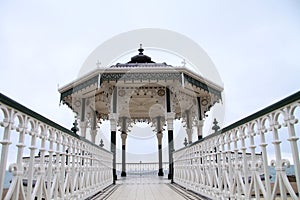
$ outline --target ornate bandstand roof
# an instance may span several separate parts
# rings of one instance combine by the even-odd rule
[[[148,56],[143,54],[144,48],[143,50],[142,45],[140,45],[140,47],[138,51],[139,51],[139,54],[131,58],[131,61],[127,62],[130,63],[155,63],[150,59],[152,58]]]
[[[98,119],[108,119],[108,115],[113,112],[112,105],[117,103],[117,112],[120,117],[127,117],[138,120],[148,120],[157,115],[165,116],[166,112],[166,90],[170,91],[170,98],[172,102],[171,109],[176,118],[183,118],[188,110],[194,113],[194,117],[204,118],[207,111],[217,102],[221,100],[222,87],[194,72],[185,66],[174,66],[163,63],[155,63],[151,58],[143,53],[144,49],[140,47],[138,55],[132,57],[130,61],[126,63],[120,63],[104,68],[98,68],[59,89],[61,96],[61,102],[67,105],[80,116],[80,106],[83,98],[89,109],[95,111]],[[115,94],[117,98],[111,98]]]

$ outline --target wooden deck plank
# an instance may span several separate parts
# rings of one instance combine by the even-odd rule
[[[141,177],[127,177],[123,179],[118,180],[116,183],[121,185],[118,188],[107,200],[139,200],[143,199],[148,200],[184,200],[184,198],[173,190],[167,185],[170,181],[165,178],[161,178],[154,176],[145,176]]]

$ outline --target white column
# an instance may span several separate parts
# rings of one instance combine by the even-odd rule
[[[191,128],[187,128],[186,131],[188,138],[188,143],[191,144],[192,142],[193,129]]]
[[[87,123],[86,121],[80,121],[80,128],[81,136],[85,138],[86,138]]]
[[[185,111],[186,115],[186,131],[188,138],[188,143],[191,144],[192,142],[193,129],[192,128],[192,122],[191,117],[190,110],[187,110]]]
[[[91,115],[92,116],[91,119],[91,128],[90,132],[91,138],[91,142],[95,144],[96,142],[96,136],[98,131],[97,130],[97,120],[96,111],[92,110]]]
[[[90,131],[91,137],[91,142],[95,144],[96,142],[97,129],[92,130]]]
[[[113,131],[117,131],[117,125],[118,115],[113,113],[111,114],[109,114],[110,126],[110,130]]]
[[[86,116],[86,99],[84,98],[83,97],[81,101],[80,115],[79,113],[80,117],[80,128],[81,136],[85,138],[86,138],[87,121]]]
[[[203,137],[203,130],[204,120],[198,120],[197,123],[197,128],[198,140],[202,139]]]

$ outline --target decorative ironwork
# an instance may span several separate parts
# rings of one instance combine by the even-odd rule
[[[150,176],[157,175],[158,173],[159,163],[157,162],[145,162],[139,161],[141,162],[131,163],[126,163],[126,171],[127,175],[131,175],[131,176],[135,175],[140,176]],[[169,163],[167,162],[162,162],[163,170],[164,168],[164,173],[167,174],[169,173]],[[122,171],[122,163],[116,163],[117,174],[120,176]]]
[[[164,96],[165,94],[165,90],[163,89],[159,89],[157,93],[159,96]]]
[[[122,81],[138,81],[149,80],[147,81],[155,80],[159,81],[160,80],[180,80],[181,78],[180,74],[176,72],[160,73],[137,73],[133,73],[127,72],[129,73],[105,73],[101,75],[100,83],[102,84],[105,81],[109,82],[112,81],[117,81],[115,82]]]
[[[221,91],[219,91],[213,88],[202,82],[201,82],[186,74],[184,74],[184,77],[186,81],[194,86],[198,87],[210,93],[215,95],[219,98],[222,99],[221,95]]]
[[[81,90],[90,86],[98,83],[98,78],[99,78],[98,76],[100,75],[97,75],[88,80],[68,90],[62,93],[61,94],[61,101],[66,97],[72,94]]]
[[[5,96],[0,93],[0,116],[6,116],[0,119],[0,132],[5,133],[1,139],[1,152],[2,154],[0,164],[0,197],[4,199],[85,199],[101,191],[113,183],[112,168],[113,158],[113,154],[69,130],[53,122]],[[3,185],[7,167],[12,174],[12,180],[10,185],[6,194],[3,193]],[[29,150],[30,157],[24,157],[29,154],[23,151],[25,148]],[[40,152],[39,156],[35,156],[36,152]],[[10,161],[16,162],[9,165]],[[27,183],[25,188],[23,183]],[[14,135],[14,137],[9,136]]]
[[[186,188],[187,189],[211,199],[250,199],[254,198],[259,199],[299,199],[300,183],[300,169],[298,135],[296,135],[295,124],[298,122],[300,105],[300,91],[289,97],[214,133],[196,142],[173,153],[174,163],[174,182]],[[287,172],[290,163],[294,163],[293,170],[294,178],[290,182]],[[282,149],[282,147],[290,149],[288,159],[282,157],[287,155]]]
[[[204,106],[206,106],[208,104],[208,100],[205,98],[204,97],[201,101],[201,105]]]
[[[118,93],[119,96],[121,97],[125,96],[125,90],[119,90]]]
[[[104,81],[108,82],[115,81],[115,82],[122,81],[146,81],[144,80],[153,81],[158,81],[177,80],[181,82],[182,77],[180,73],[176,72],[157,73],[153,72],[141,73],[135,73],[130,72],[126,73],[104,73],[100,75],[100,83],[98,84],[102,85]],[[221,99],[221,91],[219,91],[206,85],[206,84],[199,81],[193,78],[188,75],[184,74],[184,79],[188,82],[194,86],[198,87],[212,94],[216,95],[218,99]],[[97,75],[87,81],[80,84],[66,91],[61,94],[61,100],[70,95],[94,84],[98,83],[99,79],[98,75]],[[209,99],[204,99],[200,102],[204,105],[209,103]],[[124,91],[120,91],[118,96],[123,95]],[[163,96],[161,90],[159,94]],[[66,102],[64,102],[68,104],[70,103]]]

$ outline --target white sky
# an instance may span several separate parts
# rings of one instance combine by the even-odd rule
[[[230,124],[235,121],[267,106],[299,90],[300,60],[300,0],[270,1],[253,0],[203,1],[162,1],[158,0],[150,1],[57,1],[53,0],[35,1],[25,1],[1,0],[0,8],[0,92],[10,97],[31,109],[68,128],[72,126],[73,118],[72,112],[65,106],[59,106],[59,94],[57,90],[58,85],[63,86],[76,78],[83,62],[92,51],[103,42],[115,35],[138,28],[159,28],[172,30],[187,36],[199,44],[211,58],[219,72],[224,83],[226,102],[225,124]]]

